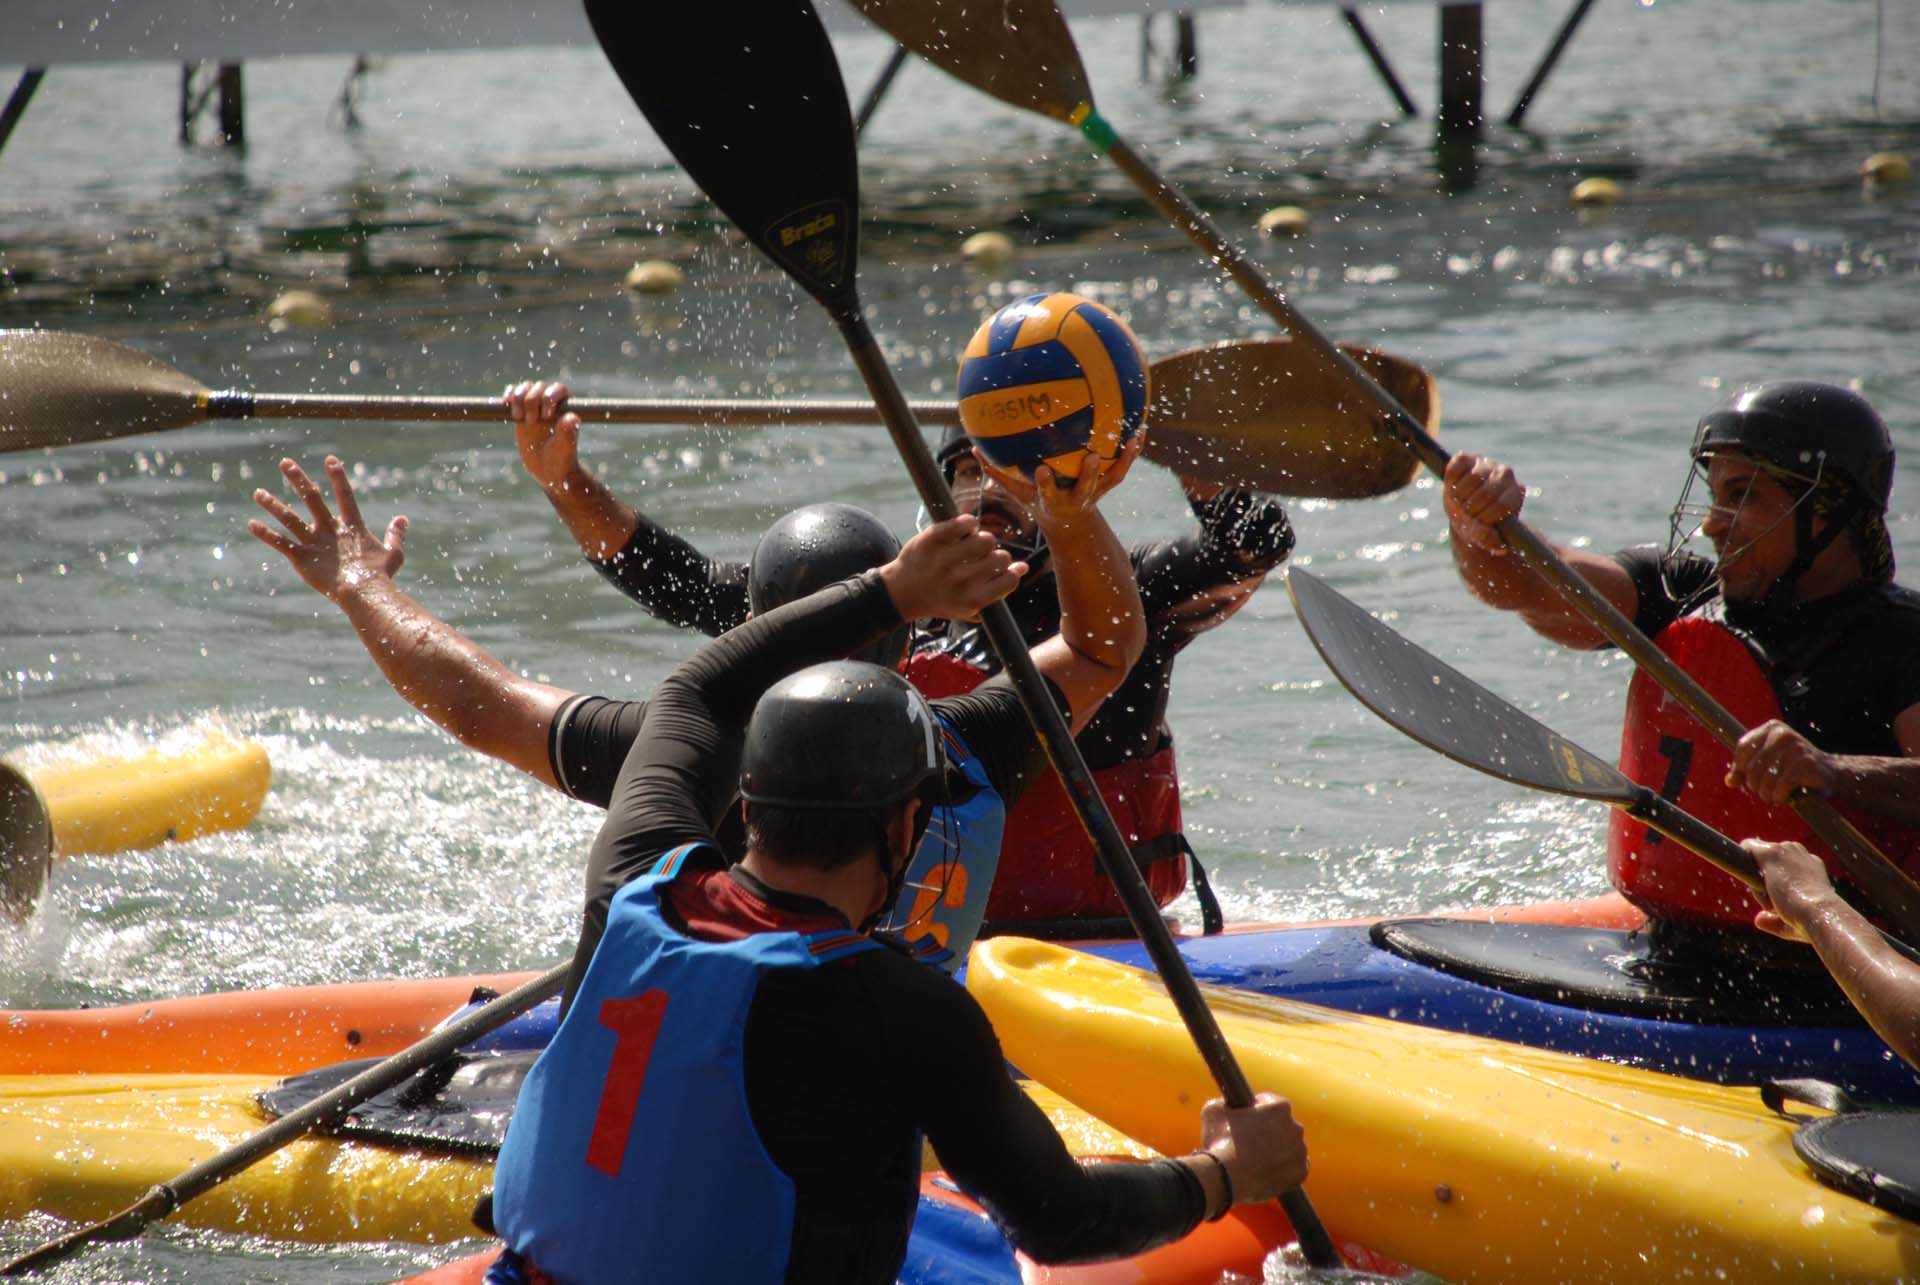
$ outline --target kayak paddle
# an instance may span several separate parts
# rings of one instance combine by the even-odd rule
[[[49,878],[54,854],[51,814],[44,798],[31,779],[11,764],[0,761],[0,915],[15,923],[25,923]]]
[[[1284,578],[1298,617],[1328,668],[1363,705],[1411,739],[1461,764],[1519,786],[1608,804],[1675,841],[1765,898],[1765,885],[1755,860],[1739,843],[1565,738],[1414,644],[1309,572],[1289,567]],[[1920,958],[1912,946],[1882,929],[1881,938],[1908,958]]]
[[[1450,456],[1412,414],[1289,302],[1239,248],[1225,239],[1196,205],[1151,167],[1095,109],[1083,61],[1055,0],[996,0],[989,20],[964,0],[849,0],[889,36],[964,81],[1005,102],[1075,126],[1099,152],[1105,153],[1170,221],[1179,228],[1265,312],[1336,371],[1379,411],[1376,430],[1393,434],[1436,476],[1442,476]],[[1507,544],[1727,747],[1747,730],[1691,677],[1644,636],[1613,604],[1574,572],[1541,536],[1516,516],[1497,524]],[[1801,794],[1790,803],[1837,856],[1851,879],[1870,894],[1876,907],[1912,938],[1920,941],[1920,887],[1821,797]]]
[[[557,966],[453,1022],[278,1119],[255,1134],[148,1191],[139,1201],[114,1215],[21,1255],[0,1267],[0,1276],[18,1276],[62,1261],[89,1244],[133,1239],[153,1222],[314,1129],[335,1123],[354,1107],[444,1059],[465,1044],[501,1026],[560,991],[571,963]]]
[[[1363,705],[1414,741],[1469,767],[1524,787],[1607,803],[1672,838],[1757,892],[1764,888],[1755,860],[1737,843],[1560,735],[1405,638],[1311,573],[1292,566],[1285,573],[1286,587],[1301,623],[1328,668]]]
[[[936,522],[956,516],[958,507],[867,322],[855,286],[859,205],[853,122],[837,63],[820,19],[806,0],[738,0],[732,4],[635,5],[628,0],[587,0],[587,12],[596,36],[634,101],[689,176],[746,236],[826,309],[838,327],[923,503]],[[1251,1107],[1255,1096],[1173,942],[1156,903],[1003,601],[981,613],[985,630],[1090,835],[1103,866],[1228,1104]],[[1308,1258],[1317,1266],[1340,1266],[1339,1256],[1303,1191],[1281,1197]],[[663,47],[676,53],[664,62],[656,55]]]
[[[1237,340],[1177,353],[1154,362],[1146,457],[1183,474],[1300,498],[1356,498],[1388,493],[1408,483],[1419,465],[1395,442],[1372,437],[1368,412],[1327,369],[1285,340]],[[113,341],[72,332],[0,329],[0,387],[10,391],[0,410],[0,452],[69,445],[231,419],[307,419],[436,422],[502,422],[508,417],[501,397],[340,394],[281,394],[211,389],[151,356]],[[879,414],[868,400],[575,399],[567,407],[588,423],[711,424],[874,424]],[[1439,396],[1432,375],[1415,363],[1355,345],[1346,350],[1437,423]],[[956,403],[910,402],[921,423],[945,425],[959,422]]]

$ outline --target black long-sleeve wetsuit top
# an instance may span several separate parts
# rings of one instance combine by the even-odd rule
[[[795,1182],[796,1212],[789,1281],[892,1281],[902,1259],[916,1201],[919,1166],[918,1134],[924,1131],[954,1179],[993,1212],[1021,1248],[1039,1260],[1124,1256],[1186,1234],[1206,1212],[1199,1182],[1179,1163],[1079,1165],[1041,1112],[1010,1080],[996,1039],[979,1005],[949,976],[894,949],[861,952],[811,970],[775,971],[763,981],[745,1017],[745,1062],[750,1112],[769,1157]],[[733,793],[744,727],[759,694],[781,677],[875,639],[900,622],[875,572],[766,613],[702,649],[660,684],[612,785],[607,819],[594,845],[596,866],[636,878],[681,844],[713,841],[710,819]],[[845,925],[844,917],[824,903],[775,891],[737,869],[713,875],[734,885],[728,896],[707,899],[698,910],[733,902],[749,907],[755,925]]]
[[[1165,720],[1174,660],[1190,641],[1223,619],[1214,605],[1236,586],[1278,567],[1291,550],[1295,538],[1283,507],[1276,499],[1230,489],[1192,505],[1198,526],[1174,540],[1144,543],[1129,549],[1149,634],[1142,657],[1076,738],[1090,769],[1095,771],[1158,752],[1170,740]],[[641,516],[629,543],[608,560],[588,560],[598,571],[656,617],[715,636],[747,619],[747,564],[711,559],[680,537]],[[949,651],[991,674],[1000,668],[980,625],[929,621],[914,630],[912,652]],[[1030,646],[1058,632],[1060,615],[1057,593],[1048,576],[1031,577],[1007,601]]]

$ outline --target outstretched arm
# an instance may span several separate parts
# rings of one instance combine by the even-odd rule
[[[1859,912],[1850,907],[1834,890],[1823,862],[1797,842],[1777,843],[1752,839],[1743,844],[1760,865],[1771,907],[1756,914],[1755,927],[1786,939],[1810,942],[1826,967],[1875,1031],[1910,1065],[1920,1070],[1920,965],[1894,950]]]
[[[520,677],[397,587],[391,577],[402,564],[407,518],[395,517],[382,538],[374,536],[365,523],[340,459],[329,455],[324,463],[335,496],[332,510],[318,486],[293,459],[282,459],[280,470],[309,513],[306,519],[265,488],[255,491],[255,500],[279,527],[253,518],[247,528],[256,538],[285,555],[303,581],[341,609],[395,692],[466,746],[499,759],[556,788],[547,742],[554,715],[573,693]]]
[[[1516,612],[1530,627],[1547,639],[1572,648],[1591,649],[1606,645],[1608,638],[1558,591],[1511,552],[1496,527],[1504,518],[1520,516],[1526,492],[1508,465],[1464,452],[1450,458],[1443,481],[1443,501],[1451,529],[1450,546],[1457,570],[1471,593],[1492,607]],[[1637,611],[1638,594],[1627,571],[1610,557],[1561,546],[1553,546],[1560,558],[1631,620]]]
[[[622,501],[579,463],[578,450],[579,417],[563,410],[570,391],[564,383],[532,381],[509,386],[503,398],[516,427],[516,439],[523,466],[536,481],[595,570],[657,618],[715,636],[739,625],[748,615],[746,565],[712,560]]]
[[[1074,732],[1084,728],[1103,700],[1119,686],[1145,649],[1147,632],[1139,590],[1128,555],[1097,506],[1098,499],[1123,479],[1145,441],[1137,436],[1112,463],[1091,459],[1070,486],[1057,486],[1053,472],[1042,464],[1030,481],[1017,471],[997,469],[980,456],[981,467],[1034,513],[1053,555],[1055,580],[1061,608],[1060,632],[1031,649],[1034,664],[1068,700]]]
[[[638,515],[581,465],[578,455],[579,416],[562,410],[570,392],[565,383],[529,381],[508,386],[503,399],[515,427],[516,443],[523,466],[540,487],[587,558],[600,563],[612,559],[630,540],[638,526]]]

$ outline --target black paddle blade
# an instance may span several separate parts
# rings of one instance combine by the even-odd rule
[[[60,331],[0,329],[0,452],[62,446],[188,426],[205,421],[204,387],[185,374],[135,349],[104,339]]]
[[[957,78],[1010,105],[1078,125],[1078,114],[1092,107],[1092,94],[1080,55],[1056,0],[879,0],[850,0],[854,7],[906,49],[910,49]]]
[[[696,184],[761,249],[826,307],[842,311],[855,307],[858,189],[854,134],[843,81],[825,30],[807,0],[693,0],[687,3],[645,3],[640,0],[586,0],[586,12],[599,42],[640,111]]]
[[[1290,567],[1285,581],[1297,615],[1323,659],[1339,680],[1368,708],[1412,739],[1469,767],[1526,787],[1620,805],[1636,802],[1643,791],[1615,768],[1570,742],[1392,630],[1312,574]]]

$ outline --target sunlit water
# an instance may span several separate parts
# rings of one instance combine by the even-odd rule
[[[1139,84],[1134,23],[1085,23],[1079,30],[1105,113],[1241,238],[1272,204],[1304,204],[1312,235],[1252,250],[1326,331],[1422,362],[1440,379],[1446,443],[1505,455],[1539,491],[1528,513],[1549,534],[1606,548],[1663,534],[1693,420],[1742,381],[1791,375],[1854,383],[1883,410],[1904,453],[1920,445],[1914,365],[1920,210],[1912,188],[1862,189],[1854,170],[1870,151],[1920,148],[1920,20],[1901,7],[1830,2],[1600,5],[1520,132],[1493,127],[1471,175],[1435,154],[1430,122],[1380,123],[1390,103],[1329,7],[1205,12],[1198,82]],[[255,986],[543,966],[570,948],[581,860],[598,816],[457,748],[388,692],[340,616],[243,530],[279,456],[347,458],[370,520],[412,517],[404,585],[524,673],[577,690],[640,695],[697,641],[640,615],[586,569],[517,463],[505,428],[260,422],[0,459],[0,693],[11,725],[0,746],[33,764],[81,737],[92,748],[141,745],[215,719],[269,748],[275,787],[253,828],[139,855],[64,863],[32,924],[0,935],[0,1004],[69,1006]],[[0,325],[85,330],[140,347],[213,385],[274,391],[485,392],[539,372],[604,395],[853,395],[858,383],[825,316],[746,250],[674,170],[594,50],[534,50],[385,61],[367,82],[358,134],[324,123],[345,59],[248,66],[249,149],[242,156],[172,145],[172,68],[54,70],[0,161]],[[1584,896],[1605,889],[1597,808],[1515,790],[1439,759],[1372,719],[1321,668],[1277,583],[1181,661],[1173,701],[1190,831],[1233,918],[1294,919]],[[950,395],[955,352],[984,312],[1027,289],[1075,288],[1120,308],[1153,355],[1273,330],[1066,131],[998,108],[915,65],[864,140],[864,301],[910,394]],[[1436,492],[1426,480],[1379,501],[1294,504],[1300,563],[1568,737],[1610,755],[1627,674],[1616,656],[1561,654],[1466,598],[1452,574]],[[714,554],[742,558],[773,516],[811,499],[849,499],[909,531],[916,506],[895,458],[875,430],[590,429],[586,451],[619,491]],[[446,1256],[407,1247],[307,1248],[167,1230],[61,1269],[61,1280],[383,1279]],[[1561,17],[1559,3],[1490,6],[1488,107],[1503,110]],[[1433,101],[1433,10],[1407,4],[1368,17],[1418,98]],[[1169,534],[1186,520],[1173,479],[1143,468],[1107,506],[1129,540]],[[272,334],[258,318],[273,296],[298,285],[331,298],[332,326]],[[980,275],[957,262],[958,240],[985,226],[1009,230],[1024,252],[1008,274]],[[674,257],[691,278],[677,295],[630,302],[617,285],[629,263]],[[1920,559],[1920,489],[1899,480],[1891,529],[1902,561]],[[1591,173],[1616,177],[1625,196],[1610,210],[1575,211],[1566,191]],[[857,95],[885,53],[864,35],[839,46]],[[16,1247],[55,1230],[40,1218],[0,1232]]]

